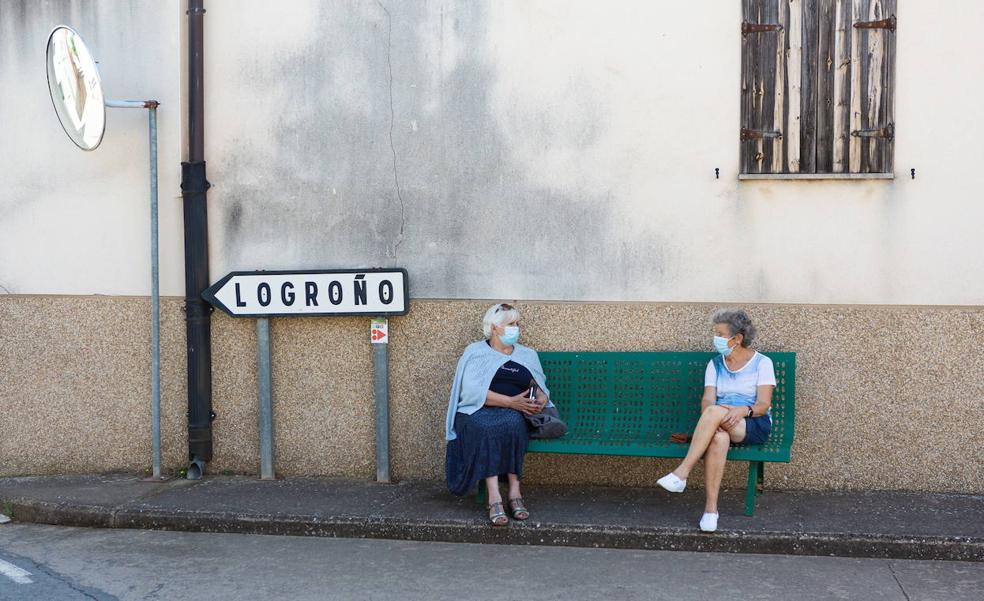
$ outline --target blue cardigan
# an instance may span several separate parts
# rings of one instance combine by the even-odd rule
[[[546,379],[536,351],[517,343],[513,347],[513,353],[509,356],[494,349],[484,339],[468,345],[458,363],[451,390],[446,421],[446,441],[457,439],[454,429],[454,419],[457,412],[471,415],[484,406],[491,382],[497,371],[510,360],[528,369],[543,392],[549,397],[549,391],[545,384]],[[550,401],[547,406],[554,406]]]

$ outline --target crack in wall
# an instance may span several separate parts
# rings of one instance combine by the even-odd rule
[[[400,229],[394,245],[388,254],[395,259],[400,246],[403,242],[406,221],[405,204],[402,194],[399,180],[397,156],[394,142],[395,112],[394,108],[393,91],[392,46],[392,15],[382,2],[375,0],[386,15],[387,21],[387,54],[388,82],[390,117],[389,140],[393,161],[393,169],[394,183],[397,197],[400,203],[401,217]]]
[[[245,130],[223,130],[217,146],[224,158],[214,176],[227,184],[213,199],[219,212],[222,252],[217,260],[229,268],[280,268],[289,260],[292,267],[311,268],[348,264],[401,265],[415,273],[414,296],[436,298],[585,298],[606,291],[637,290],[663,275],[663,236],[656,230],[637,245],[611,242],[625,226],[613,208],[617,203],[614,191],[585,184],[539,182],[537,161],[514,149],[511,140],[533,136],[526,146],[557,142],[570,152],[593,148],[591,140],[567,137],[553,130],[528,132],[502,112],[497,95],[501,68],[489,30],[491,17],[484,3],[460,2],[452,7],[374,0],[367,4],[320,8],[316,27],[327,27],[325,42],[302,42],[272,56],[247,43],[229,42],[246,59],[229,73],[227,91],[248,86],[257,106],[274,107],[286,96],[296,100],[286,108],[269,114],[271,143],[261,145]],[[538,236],[516,236],[505,246],[493,243],[512,232],[517,215],[529,214]],[[400,84],[401,125],[396,124],[396,83]],[[593,257],[587,269],[571,261],[576,255]],[[411,115],[420,121],[419,129],[402,128]],[[578,277],[556,278],[555,273],[576,273]],[[271,193],[268,182],[279,182],[277,193]],[[256,118],[244,110],[241,120]]]

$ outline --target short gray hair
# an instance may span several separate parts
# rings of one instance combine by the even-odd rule
[[[521,318],[520,312],[513,306],[507,303],[497,303],[488,309],[483,318],[482,325],[483,333],[486,339],[490,339],[492,332],[492,325],[498,326]]]
[[[732,336],[742,334],[743,338],[741,345],[747,348],[754,339],[756,335],[756,329],[748,315],[744,310],[736,309],[721,309],[714,313],[712,320],[712,324],[723,324],[727,325]]]

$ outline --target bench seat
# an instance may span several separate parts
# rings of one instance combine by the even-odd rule
[[[705,369],[716,353],[700,352],[540,352],[539,356],[545,372],[552,398],[570,429],[563,438],[548,440],[531,440],[527,452],[683,458],[689,445],[670,442],[670,433],[692,433],[699,417]],[[762,353],[773,359],[777,383],[772,402],[773,429],[767,443],[760,445],[732,445],[727,459],[750,461],[746,496],[746,514],[753,515],[755,496],[760,492],[764,478],[764,462],[790,462],[794,432],[795,402],[795,353]]]

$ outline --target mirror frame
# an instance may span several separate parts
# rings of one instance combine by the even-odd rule
[[[46,76],[50,98],[57,117],[63,130],[76,146],[86,151],[92,151],[99,147],[105,135],[106,115],[105,99],[97,63],[80,35],[72,28],[66,25],[57,25],[49,34],[46,45]],[[60,30],[65,30],[74,36],[81,43],[87,57],[91,63],[92,71],[95,77],[95,85],[101,100],[101,126],[98,138],[91,147],[85,146],[82,131],[65,123],[62,112],[69,110],[63,105],[60,111],[51,80],[53,70],[52,55],[52,40]]]

